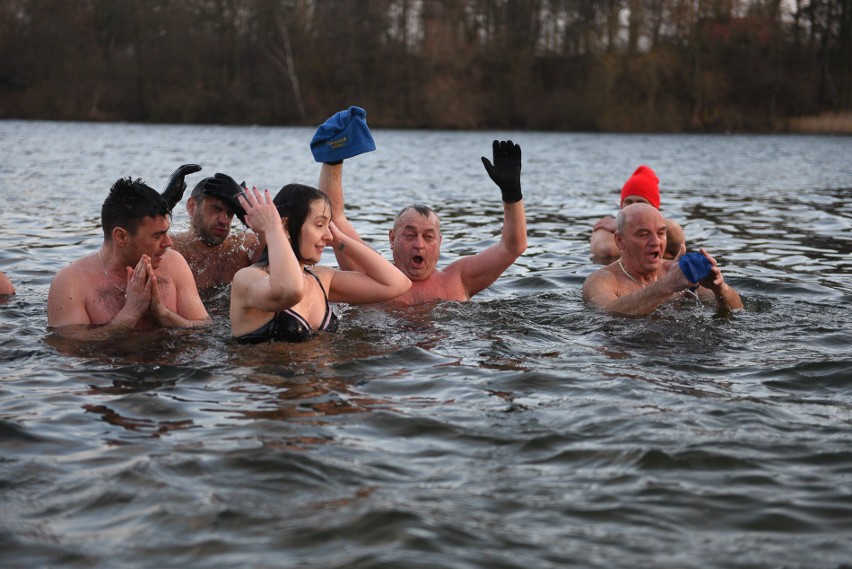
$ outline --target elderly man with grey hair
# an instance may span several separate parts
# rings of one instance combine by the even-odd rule
[[[586,278],[583,288],[583,301],[612,314],[630,316],[647,315],[669,299],[681,297],[691,291],[704,300],[715,301],[718,308],[738,309],[743,307],[739,294],[727,284],[715,260],[703,249],[690,255],[706,268],[703,275],[693,275],[689,268],[689,264],[680,262],[685,253],[684,245],[675,259],[670,261],[663,258],[667,242],[667,229],[666,220],[656,208],[647,204],[637,203],[626,207],[619,212],[616,218],[615,240],[621,256],[618,260],[597,270]],[[690,275],[697,278],[696,282],[690,281],[685,271]]]

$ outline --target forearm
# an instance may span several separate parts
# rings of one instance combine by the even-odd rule
[[[631,294],[620,297],[604,307],[609,313],[626,316],[643,316],[651,313],[661,304],[672,297],[673,292],[667,288],[663,282],[656,282],[641,290]]]
[[[332,221],[343,234],[358,242],[363,243],[363,241],[355,228],[345,215],[342,175],[343,165],[339,163],[335,165],[324,163],[321,169],[319,184],[319,189],[328,195],[331,205]],[[363,268],[349,256],[349,250],[345,247],[334,246],[333,250],[338,264],[342,270],[364,272]]]
[[[527,248],[527,230],[523,200],[512,203],[504,203],[504,221],[501,236],[501,244],[507,251],[511,255],[516,258],[522,254]]]
[[[343,269],[347,270],[356,270],[369,276],[379,283],[386,285],[395,285],[408,280],[395,267],[377,252],[359,241],[355,240],[348,236],[344,235],[333,244],[335,251],[339,251],[358,269]]]
[[[731,287],[724,282],[718,289],[713,291],[718,308],[739,309],[744,308],[739,294]]]
[[[209,318],[201,320],[194,320],[188,319],[173,311],[167,308],[163,307],[155,314],[155,321],[159,326],[169,328],[193,328],[207,326],[211,321]]]
[[[344,212],[344,203],[342,181],[342,171],[343,167],[342,163],[334,165],[324,163],[321,168],[318,189],[323,192],[328,196],[331,203],[331,208],[332,218],[337,224],[337,218],[343,216]]]
[[[75,319],[57,317],[52,314],[48,319],[48,325],[50,330],[65,337],[81,340],[94,341],[108,339],[116,334],[125,333],[135,329],[140,318],[130,313],[130,311],[123,308],[106,324],[94,325],[88,317],[83,315]]]
[[[302,271],[302,266],[296,257],[291,244],[282,227],[278,225],[265,235],[267,242],[269,262],[270,285],[277,290],[279,295],[290,298],[294,295],[301,297],[303,284]]]

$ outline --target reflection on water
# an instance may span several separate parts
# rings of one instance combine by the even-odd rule
[[[45,332],[47,289],[56,270],[99,246],[99,206],[114,179],[133,174],[160,188],[177,164],[193,162],[273,190],[290,181],[314,184],[319,173],[307,146],[313,129],[244,128],[5,122],[0,123],[0,190],[5,206],[0,236],[0,267],[15,283],[18,295],[0,298],[0,481],[0,566],[568,567],[769,567],[844,567],[852,556],[848,477],[852,464],[852,316],[852,237],[852,139],[839,137],[579,135],[545,133],[375,132],[378,151],[347,162],[345,180],[352,220],[367,240],[387,256],[387,231],[397,210],[411,201],[431,204],[442,216],[444,263],[494,243],[499,235],[499,194],[479,162],[494,137],[510,137],[524,147],[523,181],[530,230],[528,251],[496,284],[472,301],[403,309],[341,307],[341,332],[296,345],[241,346],[229,338],[227,289],[205,293],[215,322],[207,331],[160,330],[84,345]],[[690,301],[663,307],[647,318],[615,319],[584,307],[580,290],[590,265],[587,242],[593,221],[615,209],[619,187],[640,162],[653,166],[662,179],[662,211],[684,225],[690,249],[706,246],[743,297],[746,309],[728,316]],[[186,214],[178,207],[175,228],[186,228]]]

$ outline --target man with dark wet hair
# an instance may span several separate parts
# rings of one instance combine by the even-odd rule
[[[231,177],[217,172],[213,177],[204,178],[196,184],[186,204],[186,209],[190,219],[190,230],[174,234],[174,248],[184,256],[192,270],[199,291],[206,292],[230,284],[237,271],[251,265],[263,249],[263,245],[253,232],[232,232],[231,227],[235,215],[243,222],[245,214],[237,199],[243,188]]]
[[[612,314],[628,316],[647,315],[670,299],[680,297],[692,290],[702,299],[715,301],[719,308],[738,309],[744,307],[736,291],[726,283],[715,260],[702,248],[699,253],[686,253],[684,244],[674,260],[664,260],[667,241],[667,222],[660,212],[651,204],[637,203],[623,208],[616,216],[615,242],[620,253],[618,260],[595,271],[586,278],[583,288],[583,297],[585,301]]]
[[[171,249],[169,204],[159,193],[141,180],[128,177],[116,180],[102,206],[101,216],[104,240],[98,251],[75,261],[58,272],[51,284],[48,296],[48,326],[59,329],[74,327],[81,335],[87,332],[100,337],[109,332],[160,327],[191,327],[205,325],[210,320],[198,294],[190,268],[182,256]]]
[[[525,212],[520,183],[521,159],[521,148],[512,141],[493,141],[493,163],[483,156],[482,160],[488,174],[501,190],[504,218],[500,241],[478,253],[460,258],[443,269],[437,267],[442,239],[439,217],[431,208],[418,204],[403,208],[397,215],[389,235],[395,266],[412,281],[412,287],[406,293],[389,302],[401,305],[417,305],[439,300],[466,301],[492,284],[525,251],[527,244]],[[319,186],[330,198],[332,206],[332,220],[344,234],[359,240],[358,233],[345,216],[342,181],[342,162],[332,163],[327,162],[322,165]],[[335,255],[341,268],[345,270],[359,270],[347,257],[345,249],[335,248]]]

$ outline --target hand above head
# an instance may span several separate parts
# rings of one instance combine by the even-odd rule
[[[170,213],[176,204],[180,202],[187,186],[185,181],[185,177],[190,174],[202,170],[201,166],[194,164],[185,164],[178,167],[171,175],[164,190],[161,195],[167,203]]]
[[[310,143],[312,153],[316,161],[332,165],[340,164],[344,160],[376,149],[375,143],[366,121],[366,110],[356,106],[351,106],[346,110],[338,112],[323,123],[317,130]]]
[[[276,206],[268,189],[261,191],[254,187],[238,195],[238,199],[245,212],[246,223],[253,231],[259,235],[263,235],[280,227],[283,231],[282,220]]]
[[[226,174],[217,172],[214,176],[206,179],[204,183],[204,189],[214,195],[219,196],[236,195],[240,193],[245,189],[244,182],[243,185],[237,183],[235,179]]]
[[[234,213],[243,224],[247,225],[245,218],[245,211],[236,197],[246,189],[245,181],[238,185],[235,179],[223,173],[217,173],[212,177],[206,178],[204,181],[203,190],[205,194],[211,195],[223,200],[233,209]]]
[[[493,164],[485,157],[481,158],[486,170],[493,181],[500,187],[503,201],[507,203],[519,202],[523,197],[521,191],[520,177],[521,169],[521,148],[510,140],[506,141],[494,140],[492,145],[493,149]]]

